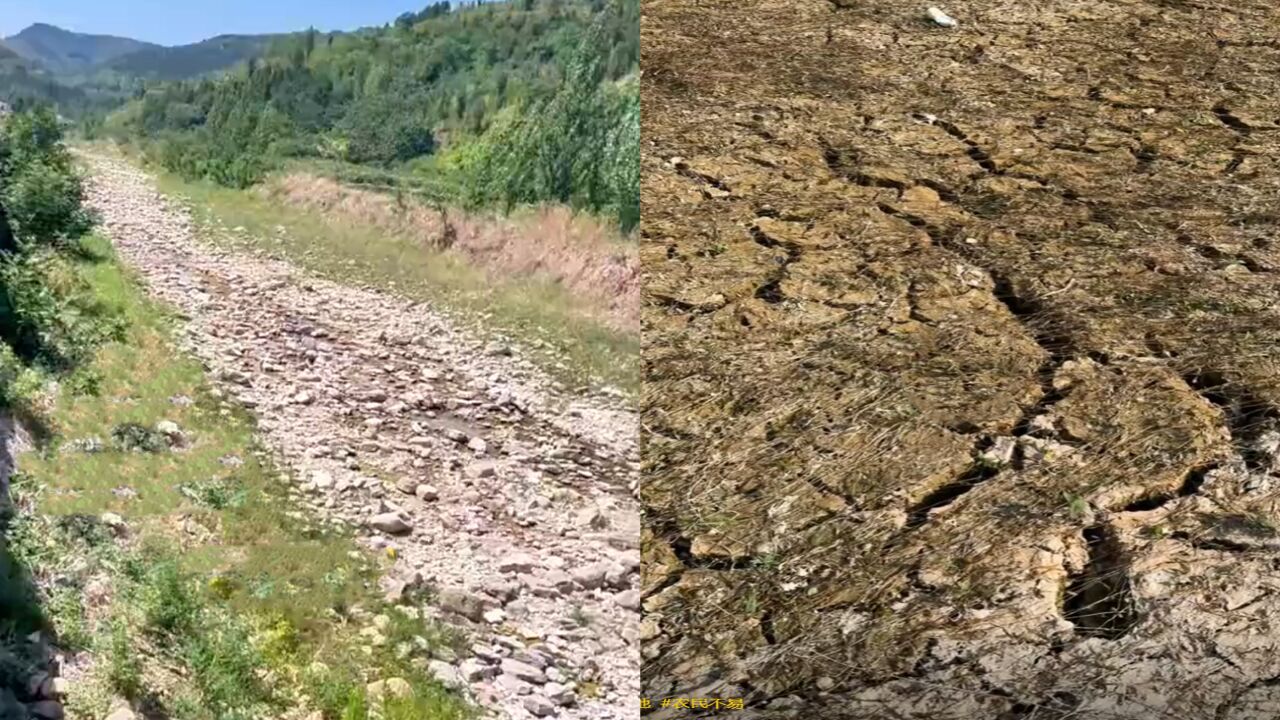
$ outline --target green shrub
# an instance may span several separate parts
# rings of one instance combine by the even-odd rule
[[[4,207],[13,230],[20,239],[27,242],[48,243],[63,246],[87,233],[94,226],[93,218],[83,205],[84,191],[81,179],[69,170],[47,160],[35,159],[17,168],[16,172],[8,178],[0,195],[0,204]]]
[[[223,617],[217,622],[206,623],[201,631],[185,638],[185,658],[208,709],[214,711],[219,718],[248,717],[237,712],[261,703],[269,697],[256,674],[263,665],[263,659],[255,649],[246,631],[230,617]]]
[[[34,162],[43,162],[69,172],[71,165],[70,155],[62,144],[63,134],[55,113],[49,107],[39,107],[28,111],[10,116],[0,128],[0,177],[7,177]]]
[[[93,638],[87,624],[82,588],[78,585],[59,585],[49,591],[47,606],[49,616],[53,623],[60,647],[70,649],[87,649],[92,643]]]
[[[57,298],[46,281],[46,268],[51,259],[46,255],[20,255],[0,260],[0,338],[24,361],[41,361],[48,365],[61,366],[68,360],[66,349],[60,347],[60,305]]]
[[[83,205],[85,190],[64,145],[57,117],[45,107],[10,116],[0,127],[0,248],[0,339],[4,346],[0,353],[0,401],[14,405],[33,395],[35,376],[26,369],[33,365],[58,372],[71,371],[90,357],[95,346],[106,338],[118,337],[124,328],[119,318],[100,306],[67,262],[66,251],[80,253],[80,238],[92,228],[93,218]]]
[[[136,699],[142,691],[142,670],[135,644],[131,639],[127,626],[122,620],[117,619],[112,625],[110,633],[106,640],[105,656],[106,660],[106,678],[112,689],[128,699]]]
[[[12,557],[7,549],[0,545],[0,636],[23,636],[41,627],[43,620],[33,582],[24,566]]]
[[[169,171],[187,179],[206,180],[229,187],[240,189],[249,187],[261,181],[272,167],[265,152],[236,147],[234,143],[222,140],[215,140],[209,132],[200,132],[192,134],[175,134],[167,136],[151,145],[147,154],[148,159]]]
[[[116,312],[99,304],[68,268],[66,259],[46,248],[0,258],[0,338],[24,363],[32,363],[57,372],[69,371],[88,360],[99,343],[109,339],[118,339],[123,331],[123,320]]]
[[[206,480],[179,486],[179,491],[198,504],[204,507],[215,510],[221,510],[243,506],[247,500],[247,491],[231,478],[212,478]]]
[[[151,567],[144,580],[141,601],[147,630],[172,641],[192,636],[198,627],[202,606],[192,580],[184,574],[173,560],[159,560]]]
[[[26,365],[14,352],[9,345],[0,342],[0,403],[7,407],[19,406],[32,398],[43,383],[43,378],[40,373]]]

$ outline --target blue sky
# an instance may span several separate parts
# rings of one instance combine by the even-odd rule
[[[424,8],[430,0],[0,0],[0,36],[11,35],[36,22],[44,22],[79,32],[123,36],[168,45],[190,43],[223,33],[259,33],[292,31],[314,26],[321,30],[345,30],[391,22],[402,12]]]

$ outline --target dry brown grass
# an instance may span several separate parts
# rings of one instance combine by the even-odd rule
[[[401,235],[418,238],[431,248],[447,247],[466,255],[471,261],[502,277],[547,277],[567,289],[574,296],[599,309],[601,319],[623,332],[639,329],[640,262],[637,249],[603,221],[560,207],[546,207],[521,211],[507,218],[478,216],[451,209],[440,210],[414,201],[375,191],[349,187],[329,178],[295,172],[279,178],[266,189],[275,199],[299,207],[363,223]]]

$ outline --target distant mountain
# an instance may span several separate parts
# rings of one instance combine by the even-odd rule
[[[150,43],[114,36],[77,33],[43,23],[37,23],[2,41],[5,46],[20,56],[58,74],[74,74],[89,71],[95,66],[132,53],[161,47]]]
[[[124,55],[102,63],[98,69],[108,70],[127,75],[164,80],[177,80],[200,76],[231,67],[242,61],[264,54],[272,42],[284,36],[280,35],[222,35],[197,43],[173,47],[154,46]]]
[[[191,78],[229,68],[251,57],[263,55],[270,44],[285,35],[222,35],[196,43],[171,47],[119,37],[78,33],[38,22],[13,36],[0,40],[0,48],[20,56],[32,70],[42,69],[76,84],[103,72],[148,79],[175,80]]]

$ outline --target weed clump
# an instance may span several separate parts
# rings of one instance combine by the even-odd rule
[[[234,482],[234,478],[211,478],[205,480],[194,482],[180,486],[179,491],[194,502],[203,507],[214,510],[223,510],[242,507],[247,499],[247,491]]]
[[[134,452],[157,453],[165,451],[168,447],[168,442],[166,436],[158,431],[136,423],[122,423],[112,428],[111,435],[113,445],[119,452]]]

